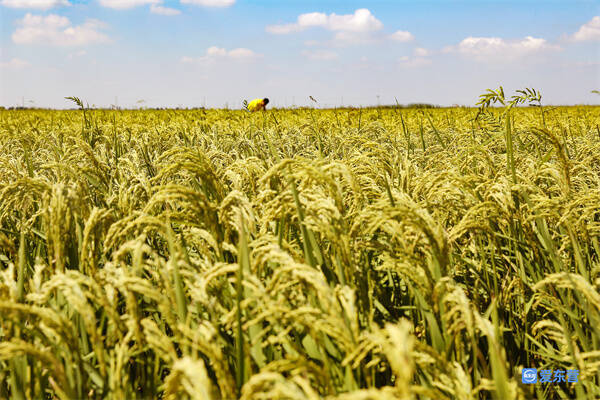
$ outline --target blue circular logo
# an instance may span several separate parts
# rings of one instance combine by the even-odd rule
[[[524,368],[522,371],[522,382],[526,384],[530,384],[538,382],[537,381],[537,369],[531,368]]]

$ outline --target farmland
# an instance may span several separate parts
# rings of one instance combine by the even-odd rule
[[[280,109],[252,114],[237,110],[0,110],[0,398],[25,399],[33,398],[352,399],[600,398],[600,108],[590,106],[493,108],[478,116],[475,108]],[[578,370],[578,382],[521,384],[521,369]]]

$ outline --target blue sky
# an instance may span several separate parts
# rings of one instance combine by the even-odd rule
[[[600,3],[596,1],[441,1],[284,1],[206,0],[0,0],[0,106],[22,104],[63,108],[71,106],[63,97],[75,95],[94,105],[103,106],[182,106],[239,107],[243,99],[268,96],[275,106],[306,105],[310,94],[322,105],[365,105],[419,102],[473,105],[484,90],[502,85],[508,91],[528,86],[541,90],[546,104],[599,104],[600,96],[589,92],[600,87]]]

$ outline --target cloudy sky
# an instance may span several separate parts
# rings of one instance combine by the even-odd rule
[[[508,91],[529,86],[541,90],[547,104],[600,104],[600,96],[589,91],[600,88],[600,3],[596,0],[453,1],[447,0],[397,1],[193,0],[0,0],[0,106],[27,105],[63,108],[71,106],[64,96],[77,96],[96,106],[184,106],[239,107],[243,99],[268,96],[276,106],[306,105],[310,94],[323,105],[369,105],[420,102],[473,105],[484,89],[502,86]]]

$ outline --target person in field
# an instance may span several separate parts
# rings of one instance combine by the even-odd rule
[[[266,106],[269,102],[269,98],[264,98],[262,99],[259,98],[252,100],[247,106],[248,111],[253,112],[264,110],[266,110]]]

